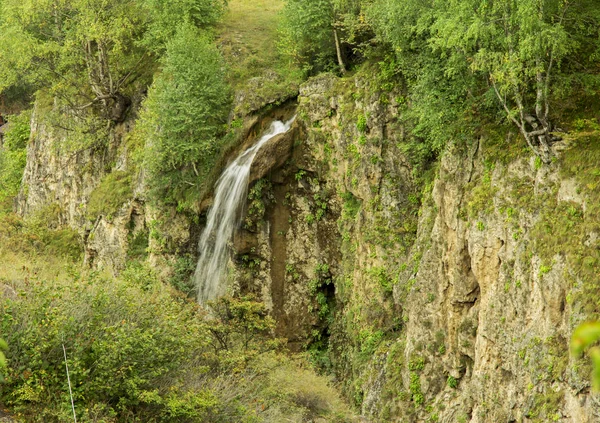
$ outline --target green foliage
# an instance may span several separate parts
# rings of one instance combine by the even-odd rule
[[[410,392],[412,401],[417,405],[423,405],[424,401],[424,396],[421,390],[420,378],[419,374],[411,371],[409,374],[410,378],[409,387]]]
[[[31,111],[25,111],[18,115],[7,117],[10,123],[3,139],[3,145],[0,149],[0,203],[4,203],[12,199],[18,194],[21,184],[23,173],[26,163],[26,148],[30,133],[30,127]]]
[[[363,114],[362,114],[358,116],[356,126],[359,132],[361,133],[365,133],[367,130],[367,120],[365,115]]]
[[[177,378],[183,374],[186,357],[183,352],[193,355],[207,346],[208,341],[202,320],[195,306],[173,300],[155,284],[153,290],[139,288],[136,281],[119,282],[92,274],[88,278],[74,280],[63,283],[37,281],[21,288],[23,295],[14,300],[2,299],[1,332],[8,334],[10,364],[3,392],[3,401],[15,409],[34,414],[31,421],[62,421],[65,403],[68,397],[62,353],[62,344],[66,347],[76,409],[82,418],[86,410],[101,410],[104,416],[114,415],[118,421],[126,420],[131,410],[135,410],[142,420],[150,421],[157,416],[163,416],[158,421],[179,421],[171,418],[169,408],[165,406],[170,396],[178,392]],[[169,380],[173,390],[161,392],[157,389],[159,380]],[[197,412],[205,415],[212,407],[207,407]],[[189,391],[193,400],[202,393]]]
[[[218,137],[222,135],[230,103],[230,91],[225,81],[222,58],[215,46],[192,26],[180,26],[176,35],[167,44],[166,55],[162,61],[162,71],[156,78],[147,98],[140,122],[141,134],[147,141],[146,163],[149,169],[152,195],[156,199],[167,204],[174,204],[186,209],[197,199],[200,192],[200,186],[215,164],[221,146]]]
[[[578,326],[573,333],[571,340],[571,352],[575,357],[579,357],[586,351],[592,360],[593,367],[592,380],[594,391],[600,391],[600,347],[596,345],[600,339],[600,323],[596,322],[587,322]]]
[[[62,345],[65,345],[78,421],[115,423],[131,421],[208,423],[278,421],[291,416],[325,418],[329,421],[347,421],[351,414],[323,379],[275,351],[282,344],[272,336],[274,322],[266,313],[264,306],[250,298],[223,298],[213,303],[210,317],[194,302],[173,294],[148,267],[135,262],[127,268],[120,279],[105,277],[95,272],[81,275],[76,271],[71,279],[42,280],[33,275],[26,283],[10,282],[20,294],[12,299],[0,296],[0,331],[8,342],[9,348],[1,341],[0,350],[6,350],[6,376],[0,396],[0,401],[31,422],[63,422],[72,420]]]
[[[191,254],[186,254],[178,257],[173,265],[173,272],[168,282],[175,288],[181,291],[188,296],[192,296],[195,286],[192,276],[196,267],[197,261]]]
[[[130,260],[143,260],[148,257],[149,237],[149,230],[140,230],[133,232],[134,228],[132,228],[128,236],[128,240],[127,257]]]
[[[0,339],[0,371],[5,371],[3,370],[7,368],[7,363],[5,354],[4,353],[8,348],[8,344],[1,337]],[[1,379],[2,375],[0,372],[0,377]]]
[[[87,211],[88,218],[93,221],[99,216],[103,216],[108,219],[112,219],[113,215],[118,212],[122,205],[133,197],[132,178],[130,173],[122,171],[115,171],[106,175],[90,195]]]
[[[83,115],[85,110],[93,110],[105,119],[118,121],[122,118],[126,104],[125,97],[136,78],[143,74],[146,56],[137,43],[142,38],[145,14],[141,11],[139,2],[134,0],[121,1],[109,0],[94,2],[79,0],[65,2],[4,0],[1,5],[0,42],[7,47],[0,54],[0,92],[15,86],[27,86],[34,90],[44,89],[57,99],[58,104],[75,114]]]
[[[48,255],[63,259],[76,260],[81,258],[83,252],[82,239],[74,229],[61,227],[59,223],[61,211],[57,204],[51,204],[38,210],[26,219],[20,217],[13,213],[0,210],[0,240],[5,251],[18,251],[24,254],[41,254]]]
[[[545,137],[551,125],[553,100],[564,97],[569,90],[588,90],[598,85],[598,78],[592,70],[598,63],[599,40],[594,29],[600,17],[593,1],[587,0],[574,3],[557,0],[497,1],[492,4],[483,0],[436,1],[432,2],[376,0],[367,8],[368,19],[380,39],[390,44],[396,54],[394,63],[406,86],[406,98],[410,103],[406,116],[415,125],[411,132],[421,140],[406,145],[408,151],[425,159],[437,155],[450,139],[470,138],[475,114],[494,119],[499,111],[519,128],[531,146],[536,148],[537,138],[531,134],[538,128]],[[535,115],[538,122],[531,128],[528,115]],[[383,68],[389,76],[389,68]]]
[[[363,11],[363,0],[287,0],[283,13],[279,46],[280,52],[292,62],[301,66],[307,76],[320,72],[333,70],[338,64],[335,36],[337,33],[340,57],[343,62],[357,62],[362,58],[373,35],[370,26],[366,20]]]
[[[220,20],[225,10],[226,1],[221,0],[141,0],[141,4],[148,17],[148,26],[143,39],[142,44],[151,51],[162,54],[171,38],[176,35],[177,29],[183,24],[187,24],[192,25],[198,28],[207,28],[213,25]]]
[[[223,297],[209,304],[212,314],[207,326],[214,341],[213,345],[218,361],[216,365],[235,368],[259,354],[279,347],[280,341],[273,338],[272,334],[275,327],[275,320],[267,314],[264,304],[256,301],[251,297],[234,298],[230,297]]]
[[[448,387],[452,388],[453,389],[457,388],[458,384],[458,381],[452,376],[448,376],[446,383]]]
[[[362,205],[361,200],[356,197],[350,192],[344,192],[340,194],[344,202],[343,204],[342,217],[345,220],[351,220],[355,218]]]
[[[386,294],[390,294],[393,292],[393,288],[394,282],[390,276],[386,268],[382,267],[373,267],[368,269],[368,273],[371,277],[375,279],[381,290]]]
[[[287,57],[293,62],[299,64],[307,74],[314,74],[318,72],[332,69],[335,62],[335,44],[333,30],[334,10],[331,0],[288,0],[284,7],[279,48],[282,54]]]
[[[224,5],[221,0],[179,0],[175,1],[153,0],[104,0],[96,2],[81,0],[55,2],[50,0],[20,2],[15,0],[4,0],[0,6],[0,43],[10,47],[0,51],[0,92],[17,87],[31,91],[43,89],[58,101],[62,109],[81,118],[89,110],[105,119],[116,121],[121,120],[134,89],[138,83],[147,84],[156,64],[156,53],[164,53],[165,46],[180,25],[185,24],[204,29],[216,22],[223,13]]]
[[[275,201],[272,191],[272,185],[270,181],[266,179],[259,179],[250,189],[248,195],[248,207],[245,219],[245,228],[249,230],[257,230],[257,225],[264,217],[266,209],[266,204],[271,203]]]
[[[24,111],[17,115],[8,116],[7,119],[10,123],[3,139],[4,146],[7,150],[12,151],[22,150],[26,148],[29,140],[31,129],[30,123],[31,119],[31,111]]]

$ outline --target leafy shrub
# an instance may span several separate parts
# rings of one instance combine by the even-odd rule
[[[12,212],[0,212],[0,238],[1,246],[0,251],[17,251],[23,254],[41,254],[58,258],[66,258],[70,261],[76,261],[80,259],[83,250],[81,238],[77,231],[71,228],[60,226],[60,208],[57,204],[53,203],[40,209],[25,219]]]
[[[274,321],[267,315],[264,305],[249,298],[221,298],[213,304],[210,319],[196,303],[172,294],[171,289],[162,284],[150,269],[138,263],[127,268],[120,279],[106,278],[96,272],[55,280],[41,280],[32,274],[27,283],[11,282],[18,295],[11,299],[0,296],[0,333],[8,340],[6,379],[0,394],[0,400],[31,422],[72,422],[69,393],[62,347],[65,346],[78,421],[114,423],[121,422],[277,422],[294,415],[295,421],[305,417],[324,417],[334,421],[350,421],[351,414],[325,380],[276,351],[282,344],[273,338]]]
[[[238,366],[241,361],[246,362],[257,354],[277,348],[279,344],[278,340],[273,339],[273,331],[275,327],[275,320],[267,314],[264,304],[256,301],[251,297],[234,298],[230,297],[223,297],[209,304],[213,317],[208,324],[208,329],[214,339],[213,348],[219,354],[221,365],[228,366]],[[234,354],[235,350],[243,354]]]
[[[178,421],[183,409],[204,404],[204,408],[198,408],[196,414],[207,414],[217,405],[203,391],[179,393],[179,401],[186,399],[193,404],[176,405],[172,396],[178,394],[177,378],[183,374],[189,357],[197,357],[208,344],[207,332],[197,306],[174,300],[158,284],[140,289],[138,281],[105,279],[93,273],[88,278],[61,282],[33,281],[20,289],[21,295],[15,300],[1,299],[2,318],[0,322],[0,331],[5,335],[10,346],[6,389],[2,391],[3,401],[16,409],[36,414],[29,421],[63,421],[68,396],[64,368],[62,345],[66,347],[76,409],[85,420],[85,410],[102,410],[103,417],[114,416],[116,421],[132,421],[127,417],[132,411],[143,421]]]
[[[190,295],[195,288],[192,276],[196,267],[197,261],[192,255],[188,254],[177,258],[173,266],[173,273],[170,278],[169,281],[172,286],[185,294]]]
[[[177,28],[183,22],[193,25],[199,28],[205,28],[215,24],[220,18],[224,11],[225,2],[221,0],[143,0],[142,3],[148,12],[149,24],[142,43],[150,50],[159,53],[163,53],[165,48],[169,41],[175,34]]]
[[[290,61],[300,65],[306,74],[314,74],[320,71],[333,69],[335,61],[335,44],[333,32],[333,6],[330,0],[291,0],[286,2],[280,31],[281,35],[279,48],[283,56],[288,57]]]

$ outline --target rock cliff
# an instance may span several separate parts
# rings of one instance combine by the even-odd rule
[[[573,329],[580,321],[597,317],[600,252],[600,169],[600,150],[596,139],[584,133],[571,134],[553,146],[556,159],[548,166],[539,163],[510,128],[489,128],[473,139],[452,143],[436,162],[414,163],[406,146],[417,143],[404,122],[400,95],[380,92],[366,75],[341,79],[327,74],[308,81],[299,89],[297,126],[290,134],[273,139],[255,159],[244,222],[233,243],[231,290],[255,293],[263,299],[278,322],[278,334],[287,338],[292,351],[307,349],[315,365],[334,374],[346,395],[373,422],[529,422],[540,421],[600,422],[599,396],[590,393],[588,361],[570,358],[567,346]],[[29,215],[53,203],[60,205],[60,222],[79,229],[85,241],[88,263],[116,271],[123,268],[139,234],[155,268],[162,269],[183,251],[193,251],[201,226],[172,210],[157,211],[146,205],[142,173],[129,174],[125,136],[129,129],[127,120],[115,129],[108,147],[66,156],[55,151],[52,136],[35,118],[22,191],[16,204],[20,214]],[[90,213],[91,200],[101,189],[112,189],[126,178],[134,178],[133,186],[113,208]]]
[[[589,392],[589,364],[569,357],[568,345],[574,326],[597,313],[598,253],[598,147],[585,136],[567,136],[553,147],[556,160],[548,167],[538,162],[509,128],[485,132],[478,138],[449,146],[433,169],[414,168],[402,147],[412,141],[404,126],[400,110],[392,95],[378,93],[364,77],[346,81],[323,75],[302,86],[299,101],[300,130],[290,161],[269,175],[249,203],[250,212],[258,193],[266,208],[253,228],[256,238],[250,249],[239,246],[240,280],[247,280],[245,288],[263,294],[278,319],[280,332],[298,348],[308,348],[315,362],[337,374],[348,396],[374,421],[504,422],[529,421],[594,422],[600,418],[597,396]]]

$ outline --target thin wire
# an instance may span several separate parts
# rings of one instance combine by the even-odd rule
[[[75,410],[72,392],[68,366],[67,360],[66,351],[64,344],[62,344],[64,355],[66,369],[68,381],[69,390],[71,401],[74,418],[74,422],[77,423],[76,415]]]

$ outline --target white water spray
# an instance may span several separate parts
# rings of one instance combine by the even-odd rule
[[[219,178],[216,185],[214,203],[207,217],[207,223],[199,243],[199,259],[194,276],[195,285],[198,290],[198,299],[199,303],[205,303],[225,294],[227,287],[223,280],[229,257],[229,244],[235,231],[241,223],[242,214],[241,209],[246,200],[249,176],[252,163],[259,149],[272,138],[289,130],[294,121],[295,117],[286,122],[274,121],[268,130],[255,145],[247,149],[230,164]]]

